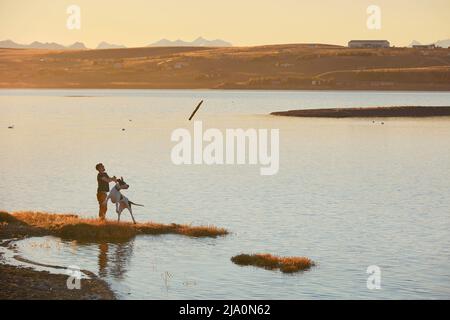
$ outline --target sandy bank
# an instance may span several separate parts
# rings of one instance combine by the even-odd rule
[[[81,289],[77,290],[69,290],[66,283],[68,276],[61,274],[54,274],[44,271],[37,271],[27,268],[23,268],[6,265],[0,263],[0,281],[1,285],[0,296],[0,300],[12,300],[21,299],[32,300],[36,299],[41,300],[58,300],[62,299],[75,300],[92,300],[115,299],[115,295],[106,283],[98,278],[90,279],[83,279]]]
[[[270,115],[298,117],[314,117],[337,118],[362,117],[427,117],[450,116],[450,107],[432,107],[410,106],[401,106],[397,107],[378,107],[356,108],[338,108],[316,109],[291,110],[287,111],[273,112]]]

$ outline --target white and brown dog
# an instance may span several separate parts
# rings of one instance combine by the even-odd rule
[[[120,221],[120,216],[125,207],[130,213],[134,224],[136,224],[132,211],[132,205],[143,206],[143,205],[135,203],[131,201],[126,197],[122,195],[120,190],[125,190],[129,188],[129,186],[124,180],[122,176],[121,178],[116,180],[116,184],[113,188],[109,193],[105,201],[105,205],[110,198],[112,200],[110,201],[116,205],[116,211],[118,215],[118,221]]]

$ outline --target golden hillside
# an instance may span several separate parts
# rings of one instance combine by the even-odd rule
[[[329,45],[292,44],[249,47],[207,48],[197,47],[161,47],[68,51],[56,51],[25,49],[0,49],[0,87],[7,88],[215,88],[238,89],[373,89],[450,90],[450,49],[441,49],[427,50],[404,48],[372,49],[353,49]]]

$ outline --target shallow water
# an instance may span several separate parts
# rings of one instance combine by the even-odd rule
[[[450,93],[398,92],[226,91],[178,90],[0,90],[0,189],[0,208],[8,211],[39,210],[62,213],[74,212],[84,216],[95,216],[97,211],[95,163],[102,161],[110,174],[124,177],[131,186],[125,193],[134,202],[143,203],[146,207],[134,209],[136,220],[143,221],[212,224],[229,229],[232,235],[215,239],[193,239],[175,235],[142,236],[124,244],[83,244],[50,237],[29,239],[17,242],[17,251],[31,260],[63,266],[78,265],[105,278],[121,298],[155,299],[202,298],[244,299],[249,298],[287,299],[318,298],[450,298],[450,143],[450,118],[408,119],[305,119],[268,116],[269,112],[299,108],[409,105],[450,106]],[[280,170],[276,176],[261,176],[256,165],[224,166],[175,166],[170,159],[170,132],[179,127],[193,128],[187,119],[200,99],[206,101],[194,119],[203,120],[203,127],[228,128],[280,128]],[[319,265],[307,272],[292,275],[231,264],[230,257],[242,252],[269,252],[275,254],[309,256]],[[366,268],[374,264],[381,268],[381,290],[368,290]],[[115,220],[114,209],[110,206],[108,217]]]

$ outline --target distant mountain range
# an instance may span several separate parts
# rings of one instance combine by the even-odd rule
[[[198,37],[198,38],[190,42],[189,41],[177,40],[172,41],[167,39],[162,39],[154,43],[148,45],[148,47],[161,47],[174,46],[181,47],[185,46],[190,47],[230,47],[233,45],[232,44],[226,41],[220,39],[210,40],[205,39],[202,37]]]
[[[208,40],[202,37],[199,37],[192,41],[175,40],[173,41],[166,39],[162,39],[156,42],[147,45],[147,47],[221,47],[232,47],[231,43],[220,39]],[[53,42],[43,42],[35,41],[29,44],[20,44],[10,40],[0,41],[0,48],[27,48],[38,49],[61,50],[84,50],[88,49],[83,42],[76,42],[67,46]],[[97,45],[96,49],[113,49],[126,48],[126,46],[118,44],[113,44],[103,41]],[[443,40],[440,40],[433,43],[424,43],[427,44],[434,44],[439,47],[446,48],[450,48],[450,39]],[[419,41],[414,40],[410,43],[409,47],[416,45],[422,45]]]
[[[40,49],[63,50],[83,50],[88,48],[81,42],[75,42],[74,44],[67,46],[62,45],[54,42],[44,42],[46,43],[35,41],[28,45],[20,44],[17,43],[11,40],[3,40],[5,41],[0,41],[0,48],[25,48]]]
[[[53,42],[41,42],[35,41],[30,44],[20,44],[10,40],[0,41],[0,48],[8,48],[23,49],[27,48],[36,49],[65,50],[82,50],[89,49],[81,42],[75,42],[74,44],[67,46]],[[171,41],[166,39],[162,39],[154,43],[148,45],[148,47],[175,46],[188,47],[229,47],[233,45],[226,41],[219,39],[209,40],[199,37],[191,42],[180,40]],[[103,41],[97,45],[96,49],[110,49],[127,48],[123,45],[113,44]]]
[[[101,41],[96,48],[97,49],[114,49],[125,48],[127,47],[123,45],[111,44],[104,41]]]
[[[54,42],[48,42],[44,43],[35,41],[28,45],[19,44],[11,40],[0,41],[0,48],[24,48],[39,49],[62,50],[84,50],[89,49],[81,42],[76,42],[71,45],[67,46],[62,45]],[[98,44],[97,49],[106,49],[127,48],[122,45],[111,44],[103,41]]]
[[[447,40],[440,40],[433,43],[425,43],[428,44],[434,44],[439,47],[446,48],[450,47],[450,39],[445,39]],[[423,44],[415,40],[413,40],[409,46],[410,47],[412,47],[414,45],[421,45]]]

